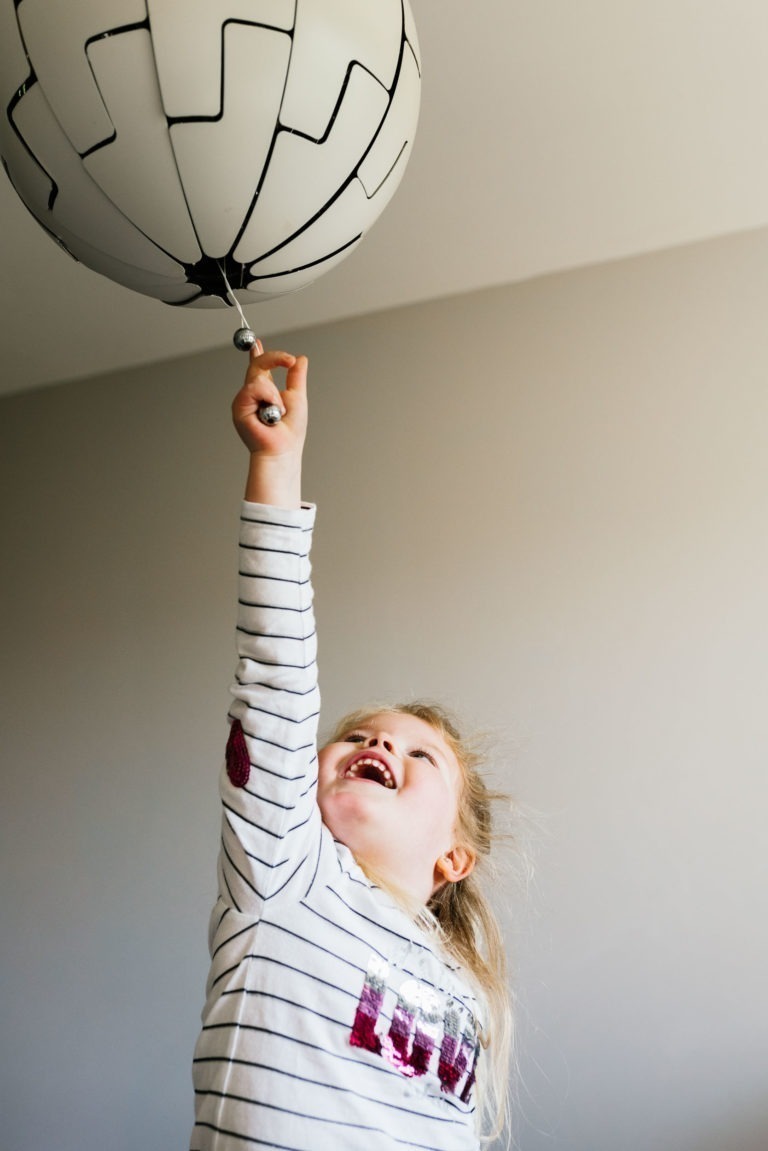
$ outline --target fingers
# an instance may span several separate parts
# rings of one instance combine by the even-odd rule
[[[290,401],[296,401],[306,393],[308,361],[306,356],[297,357],[290,353],[279,350],[262,351],[262,344],[258,340],[250,354],[250,361],[243,390],[257,403],[269,402],[274,403],[284,412],[283,394],[278,388],[271,374],[273,369],[281,368],[286,371],[285,390],[290,394]]]
[[[294,362],[288,369],[286,377],[286,392],[291,394],[291,399],[297,399],[306,395],[307,383],[308,358],[303,355],[294,358]]]
[[[282,368],[288,371],[294,366],[296,358],[289,353],[281,351],[272,351],[264,352],[258,340],[250,354],[250,360],[243,386],[238,396],[241,408],[255,408],[261,403],[275,404],[283,411],[284,407],[279,389],[272,376],[272,369]]]
[[[264,351],[261,341],[257,340],[250,352],[249,363],[244,383],[232,402],[232,417],[239,434],[251,450],[263,450],[267,444],[276,447],[285,443],[285,437],[275,439],[275,426],[266,427],[257,421],[260,405],[274,404],[288,421],[292,434],[305,435],[307,418],[306,389],[308,362],[307,357],[299,356],[280,350]],[[276,368],[286,371],[285,391],[281,392],[271,374]]]
[[[264,351],[259,341],[257,341],[250,353],[250,360],[246,375],[246,384],[251,379],[259,376],[269,374],[273,368],[282,368],[289,369],[295,363],[296,357],[287,352],[279,350]]]

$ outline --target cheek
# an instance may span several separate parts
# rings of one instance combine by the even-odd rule
[[[328,745],[318,751],[318,777],[320,785],[327,783],[337,775],[339,764],[343,754],[343,750],[337,745]]]
[[[424,782],[420,790],[416,807],[424,825],[429,827],[439,836],[452,835],[458,819],[458,811],[457,798],[453,790],[443,779],[432,779]]]
[[[446,783],[442,789],[439,803],[440,821],[449,836],[453,837],[456,832],[459,820],[459,799],[455,787],[450,783]],[[436,807],[439,802],[436,800]]]

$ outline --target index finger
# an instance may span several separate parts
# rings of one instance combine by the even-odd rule
[[[250,361],[248,371],[248,377],[263,372],[267,372],[277,367],[288,369],[296,363],[296,357],[290,353],[279,350],[257,351],[257,344],[250,350]]]

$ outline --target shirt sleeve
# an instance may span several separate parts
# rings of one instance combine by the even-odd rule
[[[222,836],[219,863],[219,897],[234,910],[260,915],[265,902],[292,887],[305,890],[315,869],[321,841],[321,820],[316,801],[317,769],[316,737],[319,709],[316,656],[317,651],[309,557],[315,510],[309,506],[291,512],[244,501],[241,513],[237,631],[238,663],[232,693],[235,698],[229,713],[231,726],[221,778]]]

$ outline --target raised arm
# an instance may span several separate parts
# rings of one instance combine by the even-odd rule
[[[220,895],[229,909],[259,916],[266,901],[288,890],[307,868],[314,867],[320,840],[320,820],[315,798],[316,772],[316,733],[319,704],[316,669],[316,650],[309,554],[315,509],[301,503],[301,459],[307,424],[306,377],[308,360],[283,352],[264,352],[259,344],[253,350],[244,385],[233,401],[233,421],[250,454],[246,496],[241,513],[237,634],[238,663],[230,713],[231,725],[222,782],[223,821],[220,863]],[[276,426],[265,426],[256,415],[261,402],[278,403],[285,416]],[[286,370],[286,390],[280,393],[271,375],[274,369]]]

